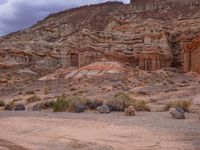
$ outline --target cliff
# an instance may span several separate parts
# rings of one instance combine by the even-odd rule
[[[157,0],[132,0],[130,5],[126,5],[118,2],[111,2],[71,9],[51,15],[30,28],[19,31],[5,36],[0,39],[0,60],[1,66],[27,66],[38,72],[52,71],[62,67],[81,67],[97,61],[110,60],[120,62],[146,70],[155,70],[167,67],[173,67],[181,71],[190,71],[190,69],[183,69],[188,65],[193,64],[193,60],[197,62],[198,57],[186,58],[191,56],[185,56],[185,47],[183,43],[187,41],[189,45],[193,45],[193,41],[200,36],[200,2],[197,0],[169,0],[165,1]],[[195,52],[199,54],[199,45],[196,45],[191,53]],[[193,71],[200,72],[198,67],[188,67]]]

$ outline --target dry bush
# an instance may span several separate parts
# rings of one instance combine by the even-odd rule
[[[103,105],[103,101],[98,99],[94,99],[96,100],[87,100],[86,105],[88,108],[88,109],[95,110],[96,110],[97,107]]]
[[[173,107],[174,108],[178,108],[176,107],[182,108],[185,112],[189,112],[191,110],[189,110],[192,104],[192,100],[179,100],[175,101],[171,101],[165,105],[164,110],[164,111],[168,111],[169,109]]]
[[[37,102],[41,100],[41,98],[36,95],[34,95],[30,97],[26,100],[29,104],[30,103]]]
[[[68,110],[68,111],[73,112],[84,112],[85,108],[86,108],[86,104],[88,100],[84,98],[77,96],[71,96],[67,98],[67,101],[69,105]]]
[[[4,110],[14,110],[15,101],[14,103],[14,101],[10,101],[9,103],[5,105]]]
[[[151,110],[151,109],[147,104],[145,101],[135,101],[134,105],[132,106],[134,106],[136,111],[146,111],[150,112]]]
[[[130,106],[133,106],[134,102],[134,100],[130,98],[128,94],[122,93],[117,93],[114,97],[114,98],[108,101],[107,104],[110,108],[112,112],[113,111],[123,111]]]
[[[148,106],[146,102],[137,100],[130,98],[131,97],[127,94],[123,93],[117,93],[114,97],[113,99],[108,101],[107,104],[111,110],[112,111],[123,111],[130,106],[134,106],[135,110],[138,111],[151,111],[150,107]]]
[[[47,102],[38,103],[34,105],[31,109],[31,110],[35,111],[39,111],[47,109],[52,109],[54,105],[54,101],[45,101]]]
[[[58,98],[56,102],[54,102],[53,106],[53,110],[56,112],[62,112],[64,111],[75,112],[79,113],[77,112],[83,112],[85,110],[86,106],[88,100],[80,97],[78,96],[71,96],[67,98],[66,99],[64,95],[63,95],[59,97]]]
[[[0,107],[4,107],[6,105],[4,101],[0,100]]]

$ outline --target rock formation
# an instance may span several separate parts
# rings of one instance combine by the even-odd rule
[[[102,113],[110,113],[110,111],[108,106],[104,104],[105,105],[99,106],[97,108],[97,112]]]
[[[184,113],[183,109],[179,108],[170,108],[169,112],[173,118],[178,119],[185,119],[185,111]]]
[[[200,36],[197,37],[191,40],[183,42],[182,47],[183,47],[184,57],[184,70],[185,72],[192,71],[199,73],[200,73]]]
[[[71,9],[51,15],[30,28],[26,29],[4,36],[0,40],[0,67],[27,67],[39,74],[48,72],[52,72],[59,68],[72,67],[82,67],[98,61],[115,61],[137,67],[144,70],[155,70],[167,67],[173,67],[181,71],[194,71],[200,73],[199,62],[199,57],[200,13],[200,2],[197,0],[131,0],[131,4],[125,4],[118,2],[111,2]]]
[[[128,116],[135,116],[135,114],[136,110],[135,110],[134,106],[129,106],[129,107],[125,109],[125,115]]]

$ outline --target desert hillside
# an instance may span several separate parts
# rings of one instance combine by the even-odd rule
[[[199,142],[200,84],[200,0],[131,0],[131,4],[124,4],[120,2],[109,2],[70,9],[50,15],[29,28],[0,37],[0,128],[2,132],[0,136],[0,149],[52,149],[62,150],[68,145],[70,150],[82,149],[89,150],[112,150],[125,149],[130,150],[169,149],[177,149],[198,150],[200,141]],[[184,120],[175,120],[176,116],[171,112],[172,118],[168,112],[171,108],[180,109],[186,116],[177,116]],[[124,110],[126,115],[137,115],[131,118],[124,115]],[[101,111],[111,114],[97,114]],[[13,110],[26,110],[19,113]],[[84,125],[85,131],[80,130]],[[99,110],[99,106],[106,110]],[[73,114],[75,113],[86,112],[82,114]],[[101,126],[106,131],[100,130]],[[57,143],[51,142],[58,139]],[[38,134],[38,140],[34,136]],[[65,113],[54,113],[60,111]],[[65,125],[70,129],[65,129]],[[133,127],[138,129],[133,131]],[[88,136],[84,136],[87,132]],[[26,137],[34,137],[29,139]],[[160,138],[161,142],[157,142]]]
[[[181,0],[156,1],[134,0],[129,4],[125,4],[118,2],[110,2],[88,6],[84,6],[67,10],[50,15],[30,28],[1,37],[0,42],[0,76],[1,90],[0,95],[3,100],[11,101],[16,99],[25,103],[26,99],[32,94],[37,95],[43,100],[47,99],[52,100],[62,94],[71,95],[76,94],[89,98],[98,97],[106,100],[113,96],[116,92],[124,92],[128,93],[133,97],[152,103],[159,101],[157,105],[162,106],[165,101],[169,101],[175,99],[189,99],[194,100],[195,106],[195,112],[199,105],[198,96],[199,91],[200,53],[200,8],[199,1],[195,0]],[[136,93],[147,93],[142,95]]]

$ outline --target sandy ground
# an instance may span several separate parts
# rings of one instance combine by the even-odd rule
[[[166,112],[158,113],[147,113],[143,112],[137,113],[137,116],[133,117],[126,117],[121,113],[102,114],[92,113],[84,113],[80,114],[64,113],[38,112],[0,112],[0,150],[55,150],[133,150],[167,150],[171,149],[176,150],[200,150],[200,122],[198,114],[187,114],[187,119],[183,120],[176,120],[170,117],[170,115]]]

